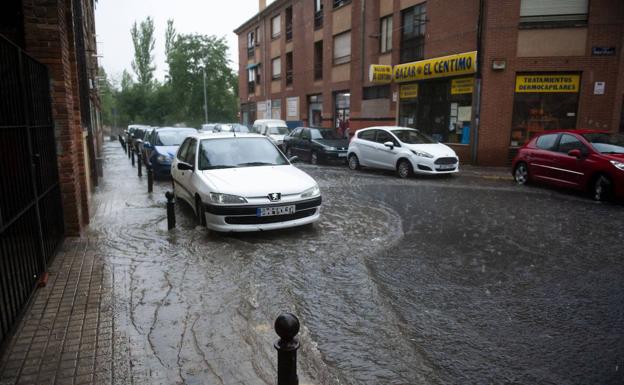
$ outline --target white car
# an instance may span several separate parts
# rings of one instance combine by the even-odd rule
[[[255,121],[253,125],[253,131],[262,135],[268,136],[270,138],[281,148],[283,144],[284,138],[289,132],[285,121],[276,119],[261,119]]]
[[[350,142],[347,155],[349,168],[356,171],[360,166],[383,169],[395,170],[400,178],[406,178],[413,173],[428,174],[444,174],[457,173],[459,169],[459,159],[453,150],[449,147],[436,141],[430,137],[416,129],[393,126],[386,126],[382,127],[374,127],[358,130]]]
[[[190,204],[197,216],[198,222],[212,230],[223,232],[237,232],[269,230],[305,225],[318,221],[320,217],[321,195],[318,185],[309,175],[293,166],[270,139],[262,135],[241,133],[217,133],[211,134],[199,133],[190,136],[182,143],[172,165],[172,175],[175,195]]]

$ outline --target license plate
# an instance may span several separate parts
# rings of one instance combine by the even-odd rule
[[[295,213],[295,208],[294,204],[289,206],[269,207],[261,208],[257,208],[257,217],[273,216],[280,215],[287,215]]]
[[[346,157],[347,155],[347,153],[340,153],[339,152],[338,157]]]
[[[444,170],[455,169],[456,167],[456,165],[452,164],[448,165],[439,165],[438,168],[440,170]]]

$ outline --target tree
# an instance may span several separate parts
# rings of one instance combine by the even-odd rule
[[[153,52],[155,44],[154,33],[154,25],[152,17],[147,17],[138,27],[135,21],[132,27],[131,33],[134,49],[134,59],[132,62],[132,67],[137,77],[138,84],[144,88],[149,89],[153,84],[153,75],[155,68],[153,64]]]

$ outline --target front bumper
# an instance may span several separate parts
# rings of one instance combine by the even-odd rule
[[[334,151],[325,151],[321,153],[320,154],[323,159],[323,160],[332,161],[346,161],[347,159],[347,150],[338,150]]]
[[[444,158],[428,158],[412,156],[410,159],[413,169],[414,173],[421,174],[451,174],[459,172],[459,161],[457,157],[453,163],[450,157]],[[453,168],[447,168],[447,166],[451,167]]]
[[[265,231],[300,226],[315,222],[320,219],[320,208],[322,199],[319,195],[319,197],[311,199],[293,202],[283,202],[274,204],[226,206],[222,205],[204,204],[207,229],[222,232],[242,232]],[[295,205],[295,214],[260,217],[256,215],[258,208],[286,206],[289,205]]]

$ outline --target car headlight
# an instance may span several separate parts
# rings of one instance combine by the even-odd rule
[[[210,199],[213,203],[224,204],[234,204],[247,203],[247,200],[243,197],[238,196],[234,195],[217,193],[210,193]]]
[[[158,155],[157,160],[159,162],[163,163],[167,163],[172,161],[172,158],[166,155]]]
[[[325,150],[330,151],[335,151],[338,149],[335,147],[325,147]]]
[[[433,158],[433,155],[432,155],[428,153],[423,151],[419,151],[411,150],[412,153],[417,156],[427,158]]]
[[[317,184],[314,186],[306,190],[301,194],[301,198],[309,198],[314,197],[320,195],[320,190]]]
[[[610,162],[617,168],[624,171],[624,163],[619,161],[611,160]]]

